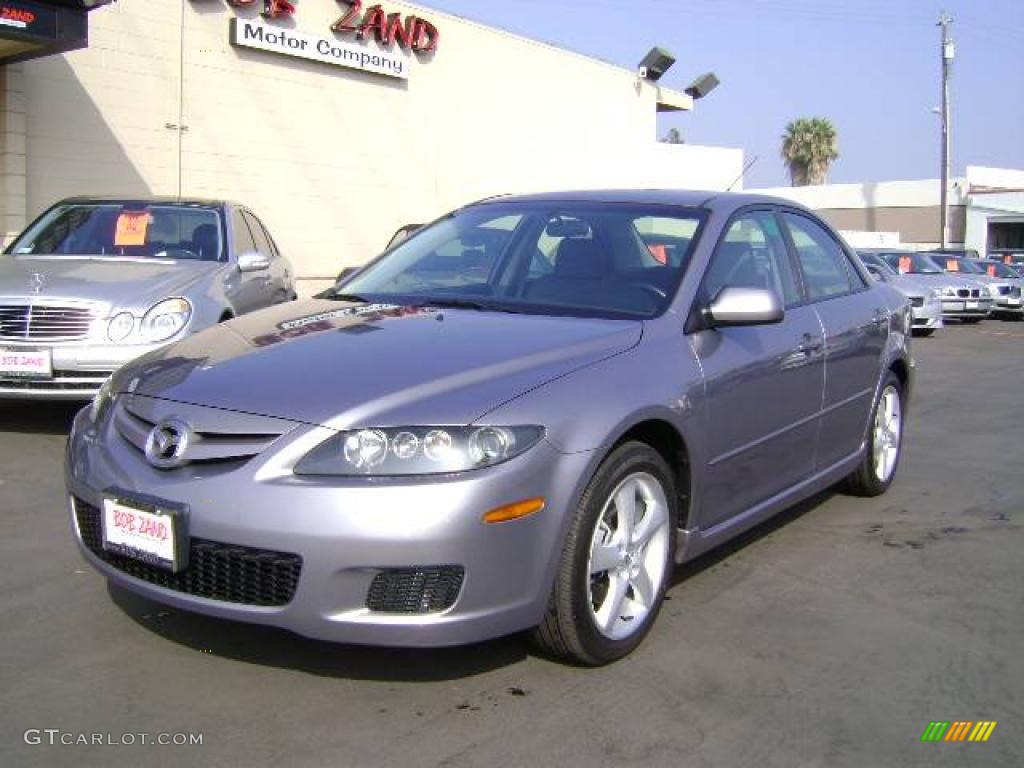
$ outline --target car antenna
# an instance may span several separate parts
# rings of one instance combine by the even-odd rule
[[[731,192],[737,183],[739,183],[747,172],[758,160],[760,156],[755,155],[743,168],[737,178],[727,187],[726,191]]]

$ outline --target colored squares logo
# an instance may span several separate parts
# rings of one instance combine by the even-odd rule
[[[926,728],[920,739],[923,742],[951,741],[956,742],[968,741],[973,742],[983,742],[988,740],[997,724],[997,721],[931,721]]]

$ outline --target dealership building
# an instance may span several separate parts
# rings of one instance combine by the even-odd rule
[[[6,242],[55,200],[78,194],[167,195],[235,199],[251,207],[266,223],[300,276],[300,294],[314,291],[343,266],[361,263],[376,254],[400,225],[426,221],[474,199],[505,193],[600,187],[680,187],[724,189],[742,177],[742,150],[658,143],[657,112],[693,109],[693,94],[670,89],[658,69],[625,68],[420,6],[386,0],[379,4],[319,0],[0,0],[0,209]],[[653,41],[637,41],[638,62]]]

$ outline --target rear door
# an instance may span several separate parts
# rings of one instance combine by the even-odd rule
[[[782,216],[810,305],[818,315],[825,335],[825,392],[815,468],[824,469],[850,456],[858,450],[863,440],[880,372],[880,366],[892,315],[880,291],[870,287],[852,263],[844,247],[829,229],[807,214],[786,210]]]
[[[691,335],[690,340],[705,377],[708,460],[702,494],[700,525],[706,529],[737,515],[808,477],[813,469],[814,448],[824,383],[821,325],[814,309],[804,303],[781,230],[772,209],[743,211],[728,225],[703,278],[700,301],[705,307],[724,286],[770,287],[782,298],[786,308],[784,321],[777,324],[706,329]]]

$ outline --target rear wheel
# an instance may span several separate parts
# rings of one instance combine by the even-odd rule
[[[618,448],[602,462],[578,504],[564,548],[544,621],[533,633],[533,641],[544,653],[592,666],[609,663],[628,654],[641,643],[657,616],[671,575],[678,512],[672,472],[662,456],[645,443],[628,442]]]
[[[981,322],[985,318],[979,317],[965,317],[961,319],[964,324],[976,324]]]
[[[895,374],[890,371],[886,376],[872,413],[870,429],[865,454],[860,466],[846,478],[843,489],[850,493],[861,496],[879,496],[888,489],[895,475],[901,453],[903,430],[903,388]]]
[[[929,337],[934,335],[936,329],[932,328],[922,328],[920,329],[916,329],[913,331],[913,335],[923,337]]]

